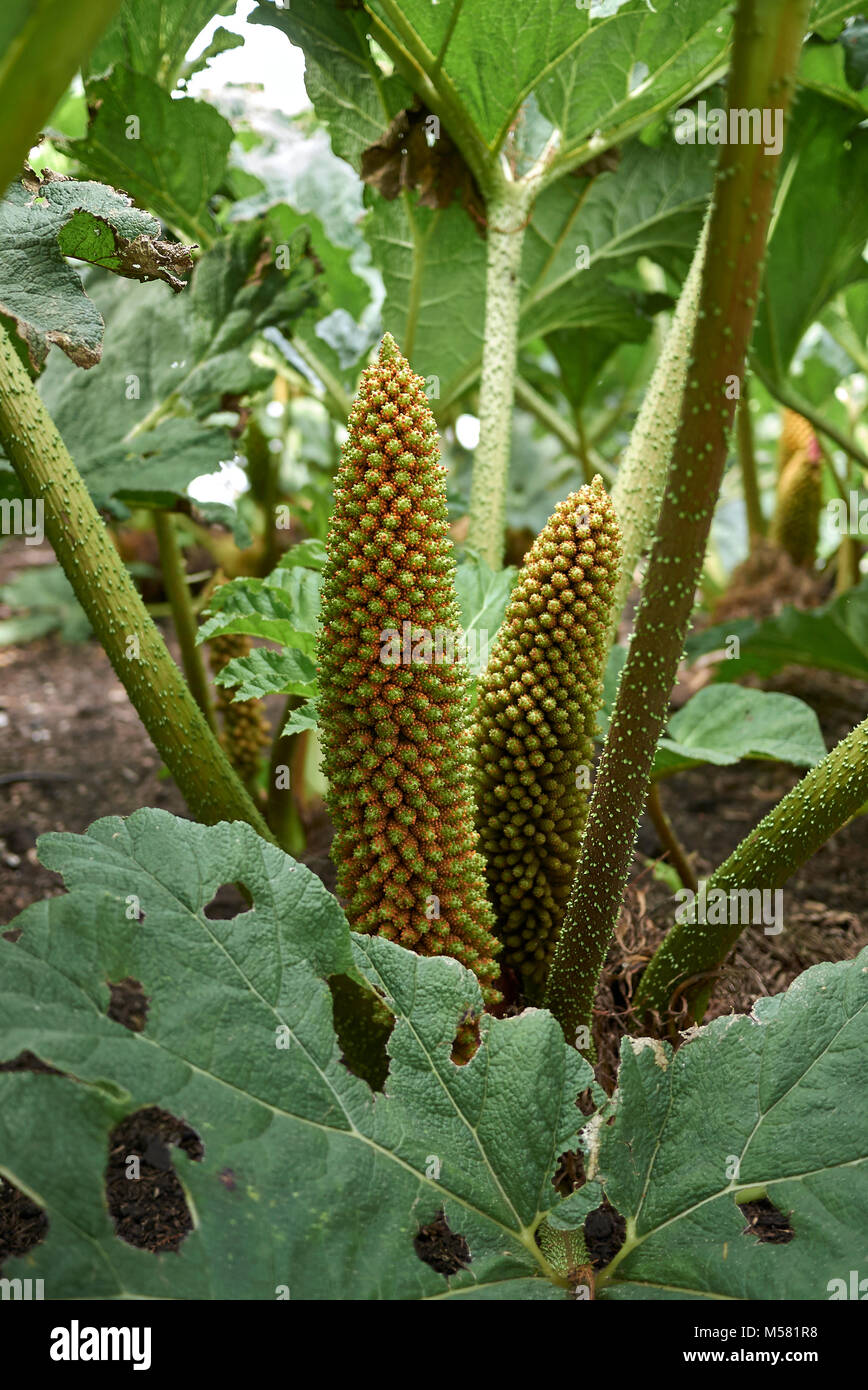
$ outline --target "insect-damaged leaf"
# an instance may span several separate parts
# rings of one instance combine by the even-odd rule
[[[614,1123],[599,1126],[591,1168],[610,1201],[627,1220],[627,1242],[597,1289],[602,1298],[829,1299],[832,1285],[863,1259],[868,1206],[868,1150],[863,1107],[850,1103],[863,1089],[864,1054],[868,1041],[868,949],[851,962],[818,964],[799,977],[786,993],[758,1000],[750,1016],[719,1017],[673,1053],[668,1045],[648,1039],[623,1040]],[[760,1198],[772,1203],[794,1235],[784,1242],[760,1243],[740,1206]]]
[[[88,368],[100,361],[104,323],[98,308],[86,295],[79,275],[65,258],[72,257],[133,280],[163,280],[177,292],[185,287],[183,277],[192,267],[191,248],[162,240],[159,221],[134,206],[127,195],[105,185],[44,173],[42,179],[27,168],[23,180],[12,185],[0,205],[0,313],[10,316],[26,346],[33,371],[42,368],[51,344],[57,344],[76,366]]]
[[[44,861],[65,877],[69,892],[32,907],[18,919],[19,941],[0,940],[5,998],[0,1045],[3,1060],[30,1049],[66,1075],[0,1073],[0,1158],[5,1172],[48,1211],[48,1236],[26,1256],[27,1275],[48,1279],[53,1297],[275,1298],[277,1285],[289,1285],[292,1298],[522,1298],[563,1299],[566,1290],[550,1280],[532,1232],[558,1197],[551,1181],[560,1153],[576,1144],[577,1094],[590,1080],[590,1067],[569,1047],[553,1017],[538,1009],[508,1020],[482,1018],[480,1049],[463,1068],[450,1060],[459,1019],[482,1006],[475,978],[449,958],[424,959],[379,938],[352,937],[338,904],[313,874],[241,824],[206,827],[146,809],[127,819],[100,820],[84,835],[49,835],[40,842]],[[184,1119],[205,1144],[202,1161],[175,1160],[197,1222],[177,1254],[160,1256],[125,1245],[114,1234],[102,1191],[109,1132],[124,1115],[155,1104]],[[348,977],[382,997],[395,1019],[384,1091],[376,1094],[344,1065],[332,1022],[331,976]],[[470,1254],[449,1280],[421,1258],[414,1243],[440,1214]],[[108,1017],[109,980],[138,980],[150,1003],[143,1031],[131,1032]],[[209,920],[203,909],[225,881],[245,883],[253,906],[233,921]],[[145,919],[128,920],[125,904],[135,894]],[[12,1278],[21,1266],[10,1259],[3,1273]]]

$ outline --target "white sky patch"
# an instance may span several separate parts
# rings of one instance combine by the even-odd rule
[[[456,420],[455,431],[458,441],[464,449],[472,450],[477,447],[480,436],[480,421],[476,416],[469,414],[463,414]]]
[[[239,0],[235,16],[215,16],[200,34],[186,56],[195,57],[209,44],[216,29],[222,26],[244,37],[244,45],[213,58],[205,70],[194,75],[187,88],[191,95],[200,96],[226,85],[256,83],[263,86],[263,101],[291,116],[311,106],[304,87],[304,60],[302,50],[291,44],[283,32],[271,25],[249,24],[245,19],[256,7],[256,0]]]
[[[249,489],[249,481],[243,468],[234,460],[230,462],[221,462],[218,472],[198,476],[188,485],[187,492],[191,499],[198,502],[215,502],[234,507],[239,497]]]

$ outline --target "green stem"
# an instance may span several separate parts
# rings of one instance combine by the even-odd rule
[[[599,410],[587,428],[588,444],[593,448],[606,440],[620,424],[622,420],[639,407],[643,393],[642,385],[649,377],[658,356],[655,337],[652,333],[648,339],[640,362],[635,373],[613,406]]]
[[[747,381],[742,386],[742,396],[736,416],[738,451],[750,545],[751,550],[755,549],[757,542],[765,536],[767,529],[761,506],[754,447],[753,433],[749,407]]]
[[[694,892],[698,891],[698,880],[686,852],[679,839],[663,807],[658,783],[652,782],[649,788],[647,806],[647,812],[658,835],[661,845],[667,853],[671,864],[678,874],[684,886]]]
[[[613,634],[629,594],[638,562],[653,536],[674,445],[684,391],[690,349],[696,322],[708,229],[706,220],[665,339],[618,471],[612,497],[622,536],[621,572],[612,612]]]
[[[578,458],[580,453],[580,441],[574,426],[520,375],[515,378],[515,399],[517,403],[534,415],[543,426],[564,444],[566,448]]]
[[[575,419],[577,435],[579,440],[579,458],[582,468],[584,482],[589,485],[595,475],[591,464],[589,448],[581,408],[577,407],[575,411]]]
[[[706,896],[716,887],[727,893],[777,889],[868,801],[868,719],[854,729],[784,797],[707,881]],[[696,1019],[701,1019],[710,989],[708,976],[720,966],[747,924],[743,918],[760,914],[735,912],[741,920],[723,925],[679,922],[670,930],[643,975],[635,999],[636,1011],[656,1010],[665,1014],[675,993],[684,993]]]
[[[152,514],[159,550],[162,576],[170,603],[174,627],[181,653],[183,669],[192,693],[212,732],[216,735],[217,729],[210,686],[203,661],[201,648],[197,644],[197,623],[193,608],[182,554],[178,542],[174,519],[170,513],[155,509]]]
[[[341,423],[345,425],[352,405],[352,400],[337,377],[328,369],[312,349],[298,334],[292,341],[293,348],[315,374],[323,385],[325,397],[323,402]],[[274,362],[269,360],[268,365],[274,367]]]
[[[21,167],[44,124],[92,48],[119,8],[121,0],[90,0],[85,4],[71,4],[66,0],[37,0],[27,6],[17,6],[18,10],[27,16],[23,22],[11,23],[14,31],[0,59],[0,195],[4,192]]]
[[[304,747],[305,734],[284,735],[279,731],[272,744],[267,795],[267,821],[280,846],[288,853],[296,857],[302,853],[306,844],[306,835],[292,786],[299,772],[297,753]],[[278,727],[281,731],[285,726],[292,711],[304,703],[299,696],[289,695]],[[290,785],[286,788],[277,786],[278,776],[283,767],[288,768]]]
[[[633,856],[638,819],[646,801],[653,757],[668,714],[668,704],[692,610],[724,467],[737,394],[733,386],[742,379],[754,318],[778,162],[762,145],[722,145],[712,205],[698,319],[671,466],[637,620],[593,794],[582,850],[549,979],[547,1003],[571,1041],[591,1023],[596,988],[617,920]],[[809,9],[809,0],[738,0],[729,95],[732,109],[788,107]]]
[[[266,838],[273,838],[224,755],[146,609],[39,394],[19,360],[5,332],[0,332],[0,440],[28,495],[44,503],[45,532],[93,628],[156,747],[178,785],[192,813],[205,823],[241,819]]]
[[[853,438],[845,434],[836,426],[824,418],[813,406],[790,387],[779,383],[770,375],[764,372],[760,365],[755,361],[751,364],[754,371],[770,394],[779,404],[792,410],[806,418],[817,432],[823,434],[863,468],[868,469],[868,453],[861,449]]]
[[[582,452],[582,442],[576,429],[556,408],[521,376],[517,376],[515,382],[515,402],[529,412],[580,461]],[[595,450],[587,446],[587,452],[591,476],[599,472],[608,488],[611,483],[611,469]]]
[[[514,396],[520,297],[520,268],[525,227],[532,196],[528,185],[508,184],[488,203],[486,301],[483,351],[480,384],[480,438],[473,464],[468,545],[480,553],[493,569],[503,564],[504,532]]]

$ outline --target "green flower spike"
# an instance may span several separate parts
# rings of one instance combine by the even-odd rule
[[[608,627],[620,556],[620,535],[612,503],[599,476],[561,502],[536,540],[522,567],[480,687],[475,726],[477,821],[496,918],[496,931],[505,945],[504,961],[516,970],[529,997],[540,998],[566,905],[586,820],[595,728],[608,649]]]
[[[467,668],[463,661],[436,658],[452,655],[445,635],[457,646],[460,619],[454,588],[454,565],[436,428],[422,384],[387,333],[377,362],[363,372],[336,481],[334,510],[328,534],[318,649],[321,727],[329,807],[336,830],[333,854],[350,923],[358,931],[379,934],[425,955],[452,955],[477,974],[487,1004],[496,1003],[497,946],[473,821],[469,740],[470,702]]]

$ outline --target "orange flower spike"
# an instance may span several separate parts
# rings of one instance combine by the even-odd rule
[[[421,378],[414,374],[389,334],[384,336],[377,362],[363,372],[336,481],[334,510],[328,535],[318,647],[321,729],[329,806],[336,829],[334,855],[338,868],[338,886],[352,927],[403,942],[422,954],[442,954],[447,936],[451,952],[478,975],[487,1005],[496,1002],[496,943],[482,860],[476,849],[468,735],[470,713],[468,675],[463,660],[433,661],[421,639],[442,630],[457,640],[460,619],[454,588],[454,566],[436,428]]]

